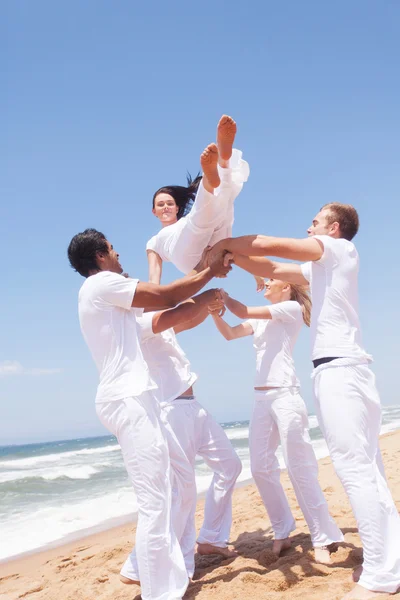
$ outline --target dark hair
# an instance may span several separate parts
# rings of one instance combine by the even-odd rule
[[[331,212],[327,217],[328,225],[338,221],[341,237],[351,241],[357,233],[359,228],[359,218],[356,209],[351,205],[339,203],[330,203],[323,206],[321,210],[327,209]]]
[[[199,172],[193,181],[191,174],[187,174],[187,186],[179,186],[175,185],[162,187],[155,192],[152,203],[153,209],[155,208],[155,201],[157,196],[161,193],[165,193],[171,195],[174,199],[179,209],[176,217],[179,219],[187,214],[191,209],[195,200],[196,194],[202,178]]]
[[[88,277],[91,271],[99,270],[97,262],[97,253],[108,255],[109,251],[106,238],[104,234],[91,227],[82,232],[75,235],[72,239],[68,247],[68,256],[71,267],[84,277]]]

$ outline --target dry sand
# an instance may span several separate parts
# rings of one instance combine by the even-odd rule
[[[269,522],[259,496],[253,484],[237,489],[234,495],[234,513],[231,540],[239,554],[239,558],[227,560],[217,557],[196,557],[196,573],[184,600],[231,600],[235,599],[270,600],[285,599],[320,600],[339,600],[352,587],[351,576],[353,568],[361,563],[362,553],[354,519],[347,499],[335,474],[329,458],[320,459],[320,481],[332,514],[345,535],[345,542],[332,557],[332,566],[321,565],[314,562],[308,531],[286,473],[281,477],[297,522],[297,528],[292,537],[292,548],[277,560],[271,553],[272,535]],[[119,582],[119,570],[132,546],[134,530],[133,526],[122,526],[80,540],[76,542],[0,565],[0,600],[15,600],[23,597],[29,600],[140,600],[139,587],[125,586]],[[381,438],[381,447],[389,484],[397,506],[400,510],[400,431],[387,434]],[[197,512],[197,525],[201,523],[203,501],[200,500]],[[400,593],[389,598],[400,598]]]

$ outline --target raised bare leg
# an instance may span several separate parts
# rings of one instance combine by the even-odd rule
[[[228,168],[229,164],[229,159],[231,158],[233,145],[237,129],[235,121],[230,117],[226,115],[223,115],[220,120],[217,127],[217,142],[219,153],[219,165],[223,168]]]
[[[220,185],[220,180],[217,167],[218,163],[218,150],[217,145],[213,143],[208,145],[202,153],[200,159],[201,166],[203,171],[203,185],[207,192],[213,193],[214,189]]]
[[[234,558],[238,556],[238,553],[235,551],[233,551],[226,547],[218,547],[208,543],[201,543],[197,545],[197,550],[200,555],[208,555],[217,554],[222,556],[226,558]]]
[[[282,551],[285,550],[289,549],[291,546],[291,542],[289,538],[284,538],[286,539],[275,539],[273,542],[272,552],[278,557],[279,557]]]

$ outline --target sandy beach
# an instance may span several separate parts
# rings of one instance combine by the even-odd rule
[[[319,460],[321,485],[328,501],[331,512],[345,535],[345,541],[333,555],[330,567],[315,563],[307,529],[286,472],[281,476],[298,526],[292,537],[292,546],[277,561],[271,551],[272,534],[267,516],[255,486],[251,484],[237,489],[234,496],[231,542],[239,554],[238,558],[227,560],[215,556],[207,557],[196,556],[196,573],[184,599],[208,600],[213,599],[226,600],[253,598],[259,600],[292,599],[339,600],[352,587],[351,576],[353,568],[361,562],[362,554],[354,520],[348,501],[336,476],[329,458]],[[0,565],[0,600],[13,600],[24,598],[31,600],[88,600],[97,598],[107,600],[140,600],[140,590],[135,586],[125,586],[119,582],[119,570],[134,541],[134,526],[126,525],[103,532],[60,547],[31,555]],[[381,436],[381,447],[388,481],[397,506],[400,511],[400,430]],[[201,522],[203,500],[199,500],[196,518],[198,526]],[[399,593],[390,598],[400,597]]]

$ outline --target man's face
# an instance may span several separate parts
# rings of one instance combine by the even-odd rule
[[[106,255],[98,255],[98,261],[101,266],[102,270],[107,270],[119,274],[123,272],[123,269],[119,261],[119,255],[113,248],[112,244],[107,240],[108,254]]]
[[[338,224],[336,223],[328,223],[329,209],[323,209],[313,218],[312,225],[307,229],[308,236],[323,235],[333,235],[337,228]]]

